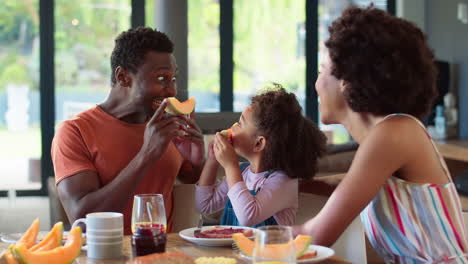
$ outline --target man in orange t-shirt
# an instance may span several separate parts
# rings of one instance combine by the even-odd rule
[[[176,96],[176,79],[177,67],[173,52],[173,44],[165,34],[150,28],[141,27],[121,33],[116,39],[111,58],[112,73],[110,94],[104,102],[79,114],[74,118],[63,122],[55,135],[52,146],[52,154],[58,194],[70,221],[80,218],[91,212],[108,211],[124,213],[124,233],[130,234],[131,215],[134,195],[144,193],[161,193],[164,198],[169,232],[172,228],[173,210],[172,189],[177,176],[182,182],[192,183],[198,180],[204,160],[203,137],[200,129],[191,118],[166,114],[167,98]]]

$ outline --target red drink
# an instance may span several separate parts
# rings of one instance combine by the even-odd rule
[[[147,255],[154,253],[161,253],[165,252],[167,238],[164,225],[154,224],[139,224],[135,225],[131,243],[132,245],[132,251],[134,257]]]

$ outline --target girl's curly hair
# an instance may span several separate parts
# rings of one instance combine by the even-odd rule
[[[326,138],[315,123],[302,115],[302,109],[293,93],[288,93],[280,84],[273,84],[273,87],[268,88],[263,92],[253,97],[252,102],[253,113],[257,128],[260,134],[267,138],[267,141],[262,162],[266,169],[280,170],[285,171],[290,178],[308,178],[314,176],[317,170],[318,158],[322,156],[326,151]]]
[[[412,23],[403,19],[395,17],[371,5],[366,8],[359,8],[355,6],[348,7],[337,20],[333,22],[329,28],[330,36],[326,43],[332,63],[332,74],[347,84],[344,95],[351,109],[357,112],[368,112],[378,115],[385,115],[393,113],[406,113],[421,118],[428,113],[436,96],[436,77],[437,73],[433,53],[429,47],[422,31]]]

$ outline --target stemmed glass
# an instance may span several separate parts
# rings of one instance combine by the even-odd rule
[[[132,247],[134,256],[140,256],[165,251],[165,246],[167,238],[166,235],[166,230],[167,222],[163,196],[160,194],[141,194],[139,195],[135,195],[133,205],[131,227],[133,235],[132,238]]]
[[[262,226],[257,229],[255,233],[255,241],[253,253],[253,264],[286,264],[296,263],[296,258],[291,227],[287,226]]]

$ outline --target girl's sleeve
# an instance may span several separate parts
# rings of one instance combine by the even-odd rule
[[[251,195],[244,181],[236,183],[228,192],[228,196],[233,206],[234,211],[241,225],[252,226],[257,224],[265,220],[279,212],[287,208],[297,208],[298,187],[298,183],[297,179],[291,179],[282,173],[275,172],[268,178],[255,196]],[[285,216],[285,219],[276,219],[281,225],[290,225],[294,223],[295,215]],[[290,210],[291,214],[294,214],[294,210]]]
[[[228,198],[227,196],[228,188],[227,182],[224,178],[222,181],[214,185],[206,186],[199,186],[197,183],[195,190],[195,199],[196,207],[199,212],[203,214],[209,214],[217,211],[224,207]]]

